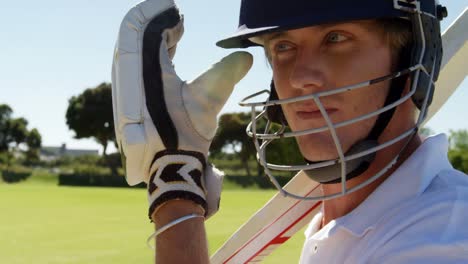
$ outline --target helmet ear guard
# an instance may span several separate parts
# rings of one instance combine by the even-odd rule
[[[266,106],[266,115],[268,119],[272,122],[286,126],[288,126],[288,124],[283,112],[282,109],[281,105],[274,105],[270,106]],[[270,94],[268,100],[269,101],[274,101],[279,100],[279,99],[274,82],[274,80],[272,80],[270,86]]]
[[[442,19],[442,16],[437,18],[422,14],[420,23],[422,24],[421,26],[414,22],[412,24],[413,36],[413,41],[412,60],[410,65],[415,65],[419,63],[419,59],[423,50],[425,52],[421,62],[425,70],[419,72],[416,89],[412,99],[417,108],[422,111],[427,95],[426,111],[432,101],[435,87],[434,84],[437,80],[439,75],[441,62],[443,54],[439,19]],[[444,7],[439,5],[437,8],[439,14]],[[412,21],[418,21],[417,15],[415,14],[412,19]],[[421,27],[422,25],[423,32],[421,32]],[[424,40],[420,37],[417,36],[423,36]],[[422,115],[425,116],[426,112]]]

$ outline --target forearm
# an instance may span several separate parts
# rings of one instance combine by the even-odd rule
[[[155,260],[157,264],[178,263],[183,263],[204,264],[209,263],[208,249],[204,222],[204,218],[198,217],[187,220],[172,227],[157,236],[156,241],[156,256]],[[201,207],[190,201],[176,200],[167,203],[158,210],[157,214],[153,214],[152,218],[155,223],[156,229],[160,228],[174,220],[191,214],[204,215],[204,211]]]

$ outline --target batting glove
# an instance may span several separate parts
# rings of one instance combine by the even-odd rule
[[[149,217],[167,201],[179,199],[191,200],[204,208],[207,218],[218,210],[223,174],[207,163],[207,154],[217,127],[216,118],[232,91],[235,84],[243,78],[252,65],[252,57],[249,53],[237,52],[226,57],[191,82],[182,81],[175,71],[172,61],[177,45],[183,34],[183,20],[173,0],[148,0],[137,5],[128,12],[121,25],[114,56],[112,76],[113,105],[116,136],[120,151],[125,161],[127,181],[131,186],[145,181],[148,185],[148,198],[150,206]]]

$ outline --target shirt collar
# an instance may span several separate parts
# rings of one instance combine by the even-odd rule
[[[423,193],[438,173],[443,170],[452,168],[447,156],[448,146],[448,141],[446,135],[440,134],[426,139],[420,147],[386,180],[362,203],[352,211],[346,215],[336,220],[337,226],[343,228],[356,236],[362,236],[375,225],[386,211],[411,198],[418,196]]]

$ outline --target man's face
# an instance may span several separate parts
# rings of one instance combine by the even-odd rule
[[[354,84],[387,75],[391,72],[391,53],[388,46],[380,34],[372,30],[375,26],[370,20],[357,22],[323,25],[271,34],[264,38],[266,52],[270,55],[276,89],[280,99],[290,98],[334,89]],[[372,112],[383,107],[389,88],[389,82],[381,82],[368,87],[320,98],[323,105],[333,123],[337,123],[355,118]],[[282,105],[283,111],[290,127],[294,131],[298,131],[326,126],[325,120],[321,114],[317,105],[313,100],[309,100]],[[312,161],[317,161],[338,158],[338,153],[335,144],[329,131],[303,136],[297,138],[298,144],[304,157]],[[338,128],[337,133],[342,148],[345,153],[355,143],[366,138],[375,123],[377,116],[344,127]]]

